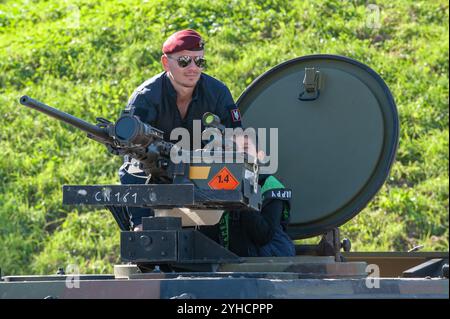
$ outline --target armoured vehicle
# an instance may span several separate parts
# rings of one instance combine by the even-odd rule
[[[276,174],[292,191],[290,235],[293,240],[322,236],[318,245],[296,245],[296,257],[239,257],[199,233],[194,225],[217,222],[217,212],[232,208],[258,210],[261,202],[257,181],[260,165],[250,156],[238,164],[172,164],[167,159],[174,146],[161,138],[161,132],[125,114],[115,124],[101,119],[98,125],[92,125],[27,97],[20,99],[22,103],[79,128],[97,141],[109,145],[110,151],[119,155],[129,155],[141,161],[142,170],[157,177],[146,185],[64,185],[63,204],[81,204],[107,206],[111,210],[121,230],[121,258],[124,264],[114,266],[114,275],[65,274],[63,270],[52,276],[5,276],[0,283],[0,297],[5,298],[161,298],[168,299],[219,298],[223,299],[258,298],[449,298],[448,253],[395,252],[387,253],[353,253],[349,239],[340,239],[339,227],[360,213],[384,184],[394,160],[399,139],[399,122],[395,102],[386,84],[377,73],[367,66],[347,57],[332,55],[312,55],[297,58],[277,65],[254,80],[239,97],[237,103],[243,115],[245,127],[266,128],[278,142],[270,145],[270,154],[278,154]],[[142,231],[132,231],[122,208],[128,205],[157,208],[160,217],[144,218]],[[208,114],[203,121],[205,125],[220,130],[220,125]],[[235,181],[216,186],[224,170]],[[192,160],[203,155],[204,150],[185,154]]]

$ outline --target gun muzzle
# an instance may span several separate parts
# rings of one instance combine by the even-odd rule
[[[20,98],[20,102],[21,104],[34,109],[40,112],[50,116],[66,123],[81,130],[106,143],[112,143],[113,139],[109,135],[104,129],[80,119],[72,115],[56,109],[36,100],[25,95]]]

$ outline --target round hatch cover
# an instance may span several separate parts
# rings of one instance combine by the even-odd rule
[[[342,56],[328,55],[312,55],[298,58],[285,62],[271,69],[256,79],[241,95],[236,103],[242,112],[245,127],[278,129],[278,169],[275,175],[280,178],[287,188],[292,189],[291,221],[289,232],[292,238],[299,239],[322,234],[328,230],[341,225],[356,215],[367,205],[384,183],[395,157],[398,141],[399,129],[398,116],[394,100],[387,86],[378,74],[367,66],[359,62]],[[275,161],[275,155],[271,153],[269,148],[268,155]]]

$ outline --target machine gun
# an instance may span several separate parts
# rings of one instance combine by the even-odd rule
[[[241,209],[258,211],[261,207],[261,197],[258,182],[258,166],[247,157],[240,157],[246,159],[241,163],[226,163],[222,161],[202,162],[205,150],[186,151],[178,149],[178,145],[163,140],[163,132],[143,122],[136,116],[124,114],[114,123],[102,118],[97,118],[98,124],[94,125],[24,95],[20,100],[21,104],[37,110],[83,131],[90,138],[105,145],[111,153],[122,156],[126,155],[138,161],[140,168],[148,176],[147,181],[153,181],[149,184],[105,185],[63,185],[63,204],[104,206],[110,209],[121,230],[121,256],[123,261],[143,263],[163,263],[191,265],[208,264],[226,260],[235,260],[239,258],[196,230],[186,230],[182,228],[182,218],[172,216],[148,218],[143,218],[143,231],[133,232],[125,211],[125,207],[150,207],[156,209],[187,209],[204,211],[209,210],[230,210]],[[221,130],[220,119],[211,113],[206,113],[203,120],[205,126]],[[170,159],[171,151],[189,152],[190,161],[175,163]],[[218,155],[223,160],[225,151]]]
[[[163,182],[170,182],[172,176],[169,176],[167,170],[169,166],[170,151],[175,145],[163,140],[163,132],[147,124],[140,121],[138,117],[130,115],[123,115],[114,123],[102,118],[97,118],[97,125],[93,125],[78,118],[42,103],[27,96],[23,96],[20,100],[21,104],[37,110],[48,115],[71,125],[87,133],[88,137],[107,146],[108,150],[113,154],[122,156],[127,155],[138,160],[141,168],[147,175],[151,175],[154,181]]]

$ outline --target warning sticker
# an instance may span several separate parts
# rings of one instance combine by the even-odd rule
[[[226,167],[223,167],[208,183],[208,184],[211,189],[220,190],[232,190],[236,189],[239,184],[239,183],[236,179]]]

